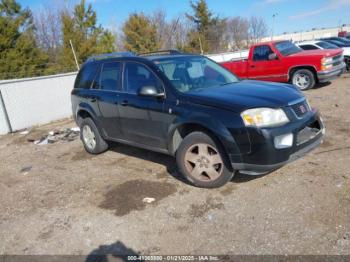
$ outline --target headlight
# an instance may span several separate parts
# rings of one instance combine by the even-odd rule
[[[331,57],[327,57],[329,58],[322,58],[321,63],[321,69],[322,71],[332,68],[333,64],[333,58]]]
[[[266,127],[273,126],[277,126],[282,125],[289,122],[289,120],[286,115],[284,111],[282,109],[262,108],[256,108],[254,109],[249,109],[241,113],[241,116],[246,126]]]

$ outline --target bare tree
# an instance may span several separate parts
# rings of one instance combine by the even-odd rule
[[[247,48],[249,44],[249,20],[238,16],[239,17],[234,17],[228,20],[227,25],[227,29],[230,41],[232,42],[232,45],[230,49],[238,50],[240,49]]]
[[[163,50],[167,44],[169,35],[169,25],[166,20],[166,13],[164,10],[160,9],[158,10],[157,10],[150,16],[150,20],[152,23],[157,29],[157,40],[159,43],[159,45]]]
[[[250,19],[249,24],[250,27],[249,28],[251,40],[253,43],[257,43],[260,42],[262,37],[266,36],[267,32],[267,26],[265,20],[261,17],[252,16]]]
[[[57,61],[58,55],[58,51],[62,44],[61,25],[61,17],[60,19],[61,11],[59,8],[54,8],[47,6],[37,13],[35,17],[36,35],[37,42],[40,47],[48,54],[52,61]]]
[[[229,38],[228,29],[227,31],[228,25],[226,17],[222,19],[218,17],[217,17],[212,20],[212,24],[210,26],[208,30],[210,32],[208,33],[209,39],[207,40],[209,43],[209,52],[213,53],[220,52],[224,52],[228,51],[229,43],[230,42]]]

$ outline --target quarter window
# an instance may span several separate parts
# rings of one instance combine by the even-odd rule
[[[87,64],[84,66],[83,67],[78,74],[75,84],[74,88],[79,88],[88,89],[90,88],[96,74],[98,66],[96,63],[89,63],[91,64]]]

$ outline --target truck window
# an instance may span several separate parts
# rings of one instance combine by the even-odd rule
[[[304,50],[314,50],[318,49],[316,46],[312,45],[301,45],[298,47],[300,47]]]
[[[253,56],[253,60],[256,61],[265,61],[269,60],[268,58],[271,53],[273,53],[272,49],[267,45],[261,45],[263,46],[258,46],[254,48]]]

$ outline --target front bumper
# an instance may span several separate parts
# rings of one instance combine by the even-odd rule
[[[297,159],[302,157],[317,147],[322,143],[325,132],[325,128],[322,120],[318,113],[319,112],[310,111],[307,117],[293,121],[283,127],[264,129],[252,128],[248,131],[251,139],[252,149],[250,153],[241,156],[242,162],[236,163],[237,157],[234,155],[230,155],[231,162],[234,169],[246,174],[253,175],[258,175],[267,173],[275,170]],[[293,133],[293,144],[290,148],[276,149],[274,142],[275,137],[288,133]]]
[[[321,71],[317,73],[318,81],[321,83],[327,82],[339,76],[346,71],[346,66],[345,62],[342,62],[341,64],[329,70],[323,71]]]

